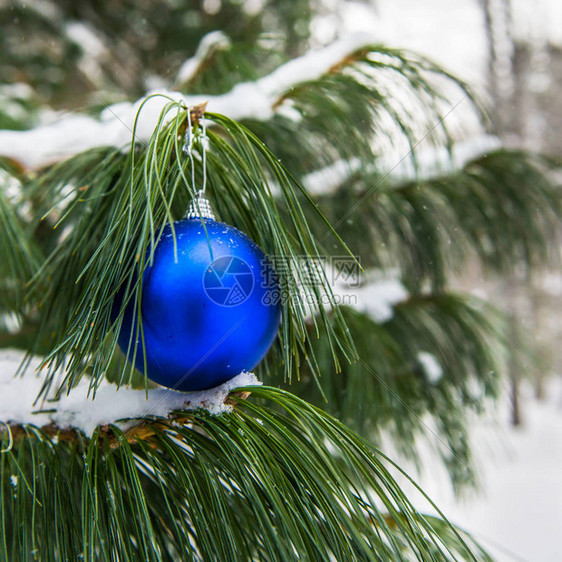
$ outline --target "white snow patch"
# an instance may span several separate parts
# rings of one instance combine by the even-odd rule
[[[71,21],[66,24],[64,29],[67,37],[79,47],[81,51],[81,55],[78,62],[78,67],[89,80],[98,87],[102,87],[104,76],[104,71],[101,65],[102,58],[108,55],[108,50],[102,39],[96,30],[89,25],[78,21]]]
[[[4,169],[0,169],[0,186],[4,195],[13,202],[17,203],[22,195],[21,184],[19,180]]]
[[[77,21],[70,21],[65,26],[65,32],[67,37],[73,42],[80,47],[84,54],[90,57],[97,57],[106,53],[106,47],[93,28],[87,24]]]
[[[265,4],[266,4],[266,0],[245,0],[242,4],[244,10],[249,16],[253,16],[264,10]]]
[[[34,90],[28,84],[21,82],[15,82],[17,83],[5,84],[0,85],[0,96],[5,96],[5,97],[23,100],[28,100],[34,97]]]
[[[377,3],[377,9],[372,11],[379,21],[374,23],[378,30],[384,30],[384,39],[394,46],[406,48],[432,58],[469,82],[483,85],[485,80],[487,47],[483,14],[478,2],[471,0],[426,0],[422,2],[415,0],[386,0]],[[348,30],[355,29],[352,20],[348,24]]]
[[[63,19],[63,15],[58,7],[55,2],[50,1],[46,0],[35,0],[26,4],[25,7],[34,11],[46,19],[59,25],[61,20]]]
[[[456,142],[450,154],[445,147],[433,147],[416,150],[417,170],[414,166],[410,157],[398,152],[391,153],[379,158],[372,164],[366,166],[366,171],[378,172],[383,178],[388,178],[395,183],[414,180],[427,180],[462,169],[467,163],[501,148],[501,142],[497,137],[490,135],[478,135],[462,141]],[[357,157],[349,160],[338,160],[327,166],[309,173],[302,178],[302,184],[311,195],[327,195],[342,187],[349,178],[362,167],[362,163]]]
[[[9,313],[0,314],[0,325],[3,325],[6,330],[11,334],[15,333],[21,328],[21,323],[19,317],[13,312],[7,312]]]
[[[14,159],[29,168],[35,168],[62,160],[80,152],[101,146],[112,146],[129,149],[136,115],[145,98],[133,104],[122,103],[107,107],[102,114],[100,120],[84,115],[67,115],[57,122],[48,124],[26,131],[0,131],[0,154]],[[176,92],[168,92],[165,96],[151,97],[145,104],[137,125],[136,136],[137,141],[142,142],[148,141],[158,121],[161,112],[170,100],[181,101],[183,96]]]
[[[335,303],[342,305],[346,305],[370,316],[375,323],[383,323],[393,318],[393,306],[409,298],[409,293],[398,278],[391,277],[387,272],[382,277],[379,271],[370,271],[365,276],[365,282],[360,285],[347,282],[334,268],[326,266],[326,276],[331,285]],[[327,299],[325,304],[329,303]]]
[[[370,283],[356,290],[357,302],[356,309],[369,315],[376,323],[383,323],[389,320],[393,317],[393,306],[407,299],[409,294],[401,282],[397,279],[382,279]]]
[[[541,281],[540,285],[545,292],[553,296],[558,297],[562,296],[562,275],[558,272],[550,272],[545,274]]]
[[[45,400],[34,407],[33,403],[39,392],[44,379],[32,372],[38,366],[38,360],[33,360],[23,377],[13,377],[23,357],[22,352],[11,350],[0,353],[0,420],[13,423],[26,423],[41,426],[53,424],[61,428],[74,428],[82,431],[89,436],[97,426],[131,418],[137,419],[149,416],[157,416],[166,417],[172,410],[185,409],[191,410],[203,408],[213,414],[219,414],[231,411],[233,407],[225,403],[227,396],[233,389],[245,386],[261,385],[253,373],[243,372],[220,386],[205,391],[189,392],[179,392],[163,388],[151,389],[147,392],[123,387],[119,388],[104,380],[98,389],[94,400],[88,397],[89,380],[85,378],[67,395],[61,397],[59,401]],[[120,427],[125,428],[135,424],[135,420],[119,423]]]
[[[270,96],[277,98],[283,93],[291,89],[294,85],[305,81],[316,80],[325,74],[349,55],[359,49],[375,42],[375,38],[372,34],[356,33],[338,41],[322,49],[311,51],[300,57],[292,60],[279,67],[270,74],[256,82]]]
[[[559,25],[562,20],[562,3],[558,0],[534,0],[532,3],[527,0],[513,0],[511,4],[512,14],[512,28],[514,36],[517,40],[533,43],[544,41],[558,46],[562,46],[562,27]]]
[[[184,62],[180,68],[175,83],[182,84],[192,79],[199,69],[202,63],[212,52],[229,48],[231,44],[230,39],[221,30],[208,33],[202,39],[199,44],[195,55]]]
[[[328,194],[338,189],[346,180],[350,178],[352,174],[360,168],[361,162],[357,157],[348,161],[342,160],[338,160],[328,166],[312,172],[303,177],[302,181],[303,185],[311,195],[319,195]]]
[[[386,152],[384,157],[379,159],[377,163],[380,171],[397,182],[406,181],[414,179],[430,179],[462,169],[470,161],[501,148],[501,143],[497,136],[490,135],[477,135],[454,144],[450,154],[445,147],[431,147],[415,150],[417,170],[408,154],[406,158],[403,154]]]
[[[299,123],[303,120],[303,115],[296,109],[294,105],[293,100],[287,98],[284,102],[277,107],[276,112],[279,115],[295,123]]]
[[[425,351],[420,351],[417,356],[419,362],[422,367],[425,374],[427,378],[430,383],[435,384],[441,379],[443,375],[443,371],[442,367],[437,359],[434,355],[430,353]]]

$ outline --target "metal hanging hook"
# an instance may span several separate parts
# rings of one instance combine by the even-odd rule
[[[206,124],[203,117],[200,118],[201,130],[199,140],[201,147],[201,152],[203,171],[203,179],[201,189],[196,189],[195,170],[195,161],[193,151],[195,142],[196,141],[191,118],[191,113],[192,107],[187,107],[187,125],[183,150],[189,157],[191,165],[191,187],[194,194],[193,198],[189,206],[186,217],[189,219],[198,218],[206,218],[216,220],[210,204],[205,195],[207,181],[206,158],[207,145],[208,141],[206,133]]]

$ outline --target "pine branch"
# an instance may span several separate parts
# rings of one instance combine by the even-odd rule
[[[451,294],[412,296],[395,305],[392,317],[381,323],[348,307],[342,307],[346,324],[353,336],[358,359],[351,363],[342,361],[342,372],[335,373],[329,363],[329,345],[321,338],[314,341],[315,352],[322,376],[318,379],[303,371],[299,382],[291,383],[291,391],[321,407],[375,443],[380,443],[383,435],[388,435],[402,455],[417,462],[420,442],[428,442],[442,459],[457,490],[476,483],[467,427],[467,411],[481,412],[487,401],[499,395],[502,369],[502,353],[506,344],[502,316],[490,306],[475,300]],[[427,366],[426,357],[433,363]]]
[[[0,160],[0,309],[24,314],[24,306],[25,286],[38,267],[39,261],[39,255],[36,247],[32,239],[32,233],[20,216],[18,207],[22,206],[21,193],[22,186],[16,170],[7,163]],[[12,200],[7,196],[12,191]]]
[[[117,441],[97,429],[89,440],[79,434],[73,441],[53,440],[34,426],[24,426],[11,451],[0,456],[1,476],[2,539],[5,554],[16,553],[24,560],[39,552],[45,558],[66,560],[81,556],[86,560],[162,560],[195,559],[277,560],[294,558],[352,560],[418,560],[490,559],[467,537],[441,518],[426,518],[413,507],[388,470],[397,468],[381,453],[330,416],[286,392],[269,387],[248,387],[253,399],[245,400],[233,395],[234,413],[214,417],[203,411],[176,412],[183,424],[161,418],[151,421],[153,432],[130,443],[116,424],[109,429]],[[341,463],[332,463],[335,455]]]
[[[339,159],[355,164],[359,162],[368,165],[390,150],[398,152],[400,158],[410,160],[416,167],[416,156],[420,145],[446,146],[451,149],[453,136],[459,136],[459,128],[455,113],[456,108],[463,104],[463,119],[468,122],[479,121],[487,125],[485,115],[470,87],[430,61],[412,53],[377,45],[371,45],[351,53],[329,69],[323,76],[297,84],[280,96],[275,105],[277,113],[269,119],[247,117],[244,123],[259,135],[298,177],[328,165]],[[291,142],[296,137],[299,143]]]
[[[437,184],[435,188],[446,194],[455,213],[457,221],[461,224],[469,239],[470,246],[475,249],[483,263],[490,269],[501,274],[510,272],[522,264],[528,271],[559,263],[559,227],[562,211],[560,187],[554,178],[559,166],[544,156],[516,150],[507,150],[494,153],[469,163],[465,169],[466,181],[463,189],[453,190],[450,185]]]
[[[348,240],[353,253],[361,257],[365,266],[400,270],[402,279],[411,290],[419,291],[428,281],[435,290],[443,290],[449,275],[459,272],[469,257],[476,255],[488,271],[502,274],[524,266],[529,271],[558,261],[557,232],[562,210],[558,185],[552,178],[557,165],[543,156],[508,150],[499,150],[471,161],[460,170],[426,179],[414,180],[396,185],[391,178],[381,177],[379,172],[359,167],[346,182],[332,192],[315,198],[319,206],[343,239]],[[322,225],[312,224],[312,229],[329,249],[330,239]]]
[[[286,59],[281,52],[273,52],[270,46],[257,42],[233,41],[221,31],[213,31],[203,37],[193,57],[183,63],[178,72],[173,84],[173,89],[185,92],[203,92],[213,95],[225,94],[241,83],[256,81],[262,76],[269,74]]]
[[[318,154],[331,158],[334,153],[349,154],[352,149],[361,148],[352,155],[371,155],[397,142],[397,136],[402,146],[412,149],[424,138],[429,142],[451,144],[451,135],[446,120],[449,112],[466,99],[481,120],[483,116],[469,86],[428,60],[409,53],[371,44],[371,37],[363,35],[354,35],[324,48],[288,62],[257,80],[237,84],[227,93],[219,95],[182,95],[176,92],[163,90],[130,104],[122,103],[104,108],[102,119],[80,115],[66,117],[58,123],[25,131],[0,131],[0,154],[10,157],[28,168],[36,168],[54,163],[89,149],[110,145],[121,149],[129,144],[131,131],[140,107],[145,106],[143,118],[136,126],[137,141],[147,143],[159,120],[161,112],[170,99],[188,106],[208,102],[210,110],[244,122],[296,173],[300,171],[299,162],[313,157],[312,164],[318,162]],[[441,93],[442,80],[459,94],[453,101]],[[294,144],[295,134],[299,139],[301,154],[283,148]]]
[[[268,375],[302,373],[301,390],[371,435],[390,428],[410,454],[428,412],[436,422],[438,436],[449,449],[442,455],[457,484],[470,479],[470,451],[463,418],[465,409],[479,409],[483,398],[497,394],[496,360],[490,339],[498,337],[487,316],[445,291],[447,277],[474,249],[491,269],[503,271],[522,263],[531,269],[548,260],[561,210],[546,160],[519,153],[500,152],[467,165],[460,173],[398,186],[381,181],[380,153],[392,147],[417,170],[417,151],[423,143],[451,149],[459,128],[456,111],[465,102],[485,125],[485,118],[469,87],[441,68],[415,55],[370,44],[370,38],[356,37],[284,64],[264,77],[248,63],[225,81],[218,73],[231,70],[240,51],[214,52],[212,71],[202,55],[189,79],[215,96],[187,96],[171,91],[105,109],[101,118],[74,115],[53,126],[22,132],[0,132],[0,151],[29,168],[47,166],[37,178],[21,176],[34,212],[28,230],[11,201],[0,199],[0,280],[8,280],[15,291],[0,296],[0,307],[24,311],[22,330],[36,334],[35,353],[46,355],[43,395],[52,394],[55,373],[65,372],[53,394],[68,392],[86,374],[94,391],[104,375],[119,384],[136,382],[134,371],[115,350],[124,308],[131,302],[139,311],[143,274],[163,227],[183,215],[191,194],[180,142],[186,126],[185,105],[210,100],[209,182],[212,200],[221,218],[247,232],[266,252],[292,260],[345,250],[339,235],[347,234],[367,266],[397,267],[416,295],[394,307],[394,317],[382,325],[357,312],[337,307],[325,275],[310,286],[304,270],[281,271],[283,322],[278,344],[264,367]],[[8,557],[61,559],[156,560],[233,558],[275,560],[299,557],[310,559],[487,559],[486,554],[443,519],[419,515],[390,475],[388,458],[333,418],[282,390],[254,387],[251,401],[233,395],[234,413],[215,417],[204,411],[179,411],[173,420],[155,418],[126,433],[117,425],[97,429],[91,439],[77,429],[13,427],[14,447],[0,456],[3,553]],[[307,174],[341,160],[349,164],[350,184],[318,200],[338,228],[331,227],[299,181]],[[303,285],[317,298],[328,295],[329,306],[313,313],[298,299]],[[442,367],[439,380],[432,380],[430,358]],[[356,354],[351,335],[357,336],[360,361],[349,364]],[[435,294],[419,295],[428,284]],[[236,84],[239,75],[250,81]]]

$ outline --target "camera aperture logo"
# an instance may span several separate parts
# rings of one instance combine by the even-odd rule
[[[203,287],[208,297],[217,304],[228,307],[240,305],[249,298],[254,288],[254,276],[251,269],[247,263],[238,257],[232,256],[222,256],[213,261],[206,269],[203,280]]]

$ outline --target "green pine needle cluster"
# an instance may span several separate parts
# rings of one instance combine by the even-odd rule
[[[342,307],[345,321],[354,339],[357,355],[355,362],[342,362],[342,371],[336,375],[323,377],[320,381],[304,371],[298,384],[289,386],[299,396],[330,412],[355,430],[376,442],[381,442],[384,435],[388,436],[402,456],[418,462],[419,444],[428,444],[443,461],[457,490],[476,482],[467,427],[469,413],[480,413],[486,401],[498,397],[500,390],[502,357],[497,345],[501,341],[504,329],[501,317],[492,307],[473,298],[448,293],[444,294],[414,296],[394,306],[394,317],[380,324],[365,314],[348,307]],[[322,373],[330,372],[330,349],[322,337],[313,343]],[[420,353],[431,354],[443,370],[436,381],[428,375],[420,358]]]
[[[462,169],[447,173],[436,172],[436,177],[397,183],[371,165],[355,172],[344,182],[329,193],[314,199],[354,254],[360,256],[363,267],[389,270],[398,269],[402,280],[411,292],[420,292],[428,288],[436,292],[445,290],[452,276],[460,274],[470,259],[477,258],[486,273],[506,274],[522,268],[528,272],[559,262],[559,252],[556,244],[558,227],[562,212],[560,190],[554,178],[558,165],[550,159],[536,154],[514,150],[499,149],[469,161]],[[331,238],[322,224],[317,224],[313,230],[329,249]]]
[[[332,164],[336,161],[358,160],[367,167],[391,149],[401,151],[397,158],[417,163],[417,149],[421,146],[437,146],[451,148],[454,135],[462,131],[462,122],[473,120],[487,126],[487,118],[468,84],[450,75],[445,69],[413,53],[380,45],[372,46],[356,51],[318,80],[300,83],[282,94],[276,102],[278,111],[271,119],[264,121],[249,119],[242,121],[262,139],[267,145],[297,177]],[[462,113],[463,118],[458,119],[457,113]]]

